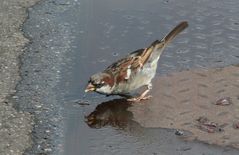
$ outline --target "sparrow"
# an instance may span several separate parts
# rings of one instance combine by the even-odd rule
[[[122,96],[127,98],[127,101],[136,102],[143,100],[148,99],[152,97],[151,95],[147,95],[152,88],[152,80],[155,76],[157,68],[158,61],[163,51],[168,44],[183,30],[188,27],[188,22],[184,21],[180,23],[164,37],[160,40],[154,41],[151,45],[146,48],[137,50],[129,54],[125,57],[117,61],[109,66],[103,71],[95,74],[91,76],[87,86],[84,92],[92,92],[92,91],[109,96],[110,95],[117,95]],[[142,87],[146,85],[146,89],[138,96],[129,98],[129,94],[133,91]]]

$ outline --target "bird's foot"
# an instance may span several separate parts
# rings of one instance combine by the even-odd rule
[[[132,102],[140,102],[142,100],[147,100],[153,97],[150,95],[146,96],[141,96],[127,99],[127,101]]]

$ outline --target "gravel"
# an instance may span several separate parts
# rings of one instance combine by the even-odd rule
[[[0,3],[0,67],[0,138],[0,154],[7,155],[15,155],[22,154],[26,148],[30,147],[31,143],[30,133],[31,133],[33,123],[32,120],[32,116],[28,113],[17,111],[13,108],[13,103],[9,100],[12,96],[14,99],[15,88],[17,84],[20,79],[19,72],[19,61],[18,57],[22,54],[24,50],[24,46],[28,43],[28,39],[26,39],[21,31],[21,26],[27,17],[27,9],[35,4],[38,0],[2,0]]]

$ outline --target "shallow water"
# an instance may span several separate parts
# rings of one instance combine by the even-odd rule
[[[61,154],[71,155],[76,154],[183,154],[239,154],[236,150],[208,145],[197,142],[184,142],[180,136],[175,136],[175,130],[169,130],[157,128],[145,128],[134,120],[134,114],[126,109],[130,106],[121,101],[111,101],[114,97],[107,97],[96,94],[85,94],[84,89],[90,75],[100,71],[113,62],[132,51],[146,46],[156,39],[161,38],[182,20],[188,20],[189,28],[177,37],[166,49],[161,58],[157,72],[162,75],[177,71],[198,68],[206,68],[227,66],[233,64],[238,64],[239,60],[238,45],[239,38],[238,11],[239,3],[235,0],[224,2],[215,0],[211,1],[205,0],[196,1],[184,0],[180,1],[170,0],[128,1],[124,0],[118,1],[103,0],[99,1],[89,0],[47,0],[40,3],[31,10],[29,19],[24,26],[24,30],[28,36],[32,38],[32,43],[28,46],[29,51],[22,58],[23,62],[22,71],[23,80],[18,87],[19,108],[32,113],[36,116],[36,124],[34,130],[35,145],[30,152]],[[86,117],[94,111],[98,104],[101,108],[96,113],[99,118],[99,122],[86,122]]]

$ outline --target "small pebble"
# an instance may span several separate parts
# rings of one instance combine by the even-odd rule
[[[203,116],[199,117],[196,121],[199,123],[196,125],[200,130],[205,131],[209,133],[222,132],[224,131],[223,126],[224,128],[227,124],[220,125],[214,122],[207,120],[209,119]]]
[[[115,52],[111,54],[114,56],[118,56],[120,54]]]
[[[224,97],[226,98],[222,98],[218,100],[217,100],[215,104],[217,105],[226,106],[232,104],[231,99],[230,97]]]
[[[184,132],[180,130],[176,130],[175,135],[180,136],[184,135]]]

